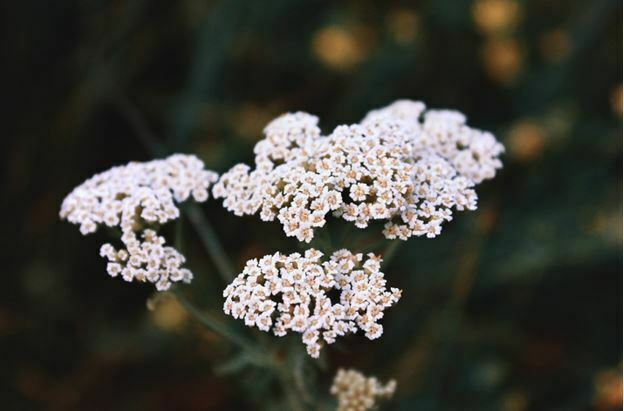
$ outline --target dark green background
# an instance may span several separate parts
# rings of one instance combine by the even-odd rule
[[[283,111],[304,110],[319,115],[325,132],[341,123],[358,121],[368,111],[403,97],[422,100],[432,107],[453,107],[466,113],[472,126],[493,131],[507,147],[502,173],[479,187],[480,207],[476,212],[458,214],[437,239],[411,238],[384,269],[390,284],[404,288],[404,298],[386,315],[384,337],[373,342],[355,336],[327,349],[329,369],[319,375],[319,391],[326,392],[336,366],[353,366],[383,379],[398,378],[399,391],[387,410],[573,410],[621,408],[622,286],[622,5],[620,1],[518,0],[517,24],[495,33],[479,29],[472,0],[404,1],[148,1],[4,1],[0,74],[3,83],[2,190],[2,283],[0,291],[0,410],[237,410],[269,405],[280,393],[249,368],[236,375],[215,375],[215,370],[229,354],[229,346],[182,316],[175,327],[163,327],[145,307],[153,288],[109,278],[97,251],[104,233],[82,238],[76,227],[57,220],[62,197],[90,175],[126,161],[152,159],[147,142],[157,140],[162,153],[177,151],[198,154],[211,169],[222,172],[239,161],[252,161],[252,148],[266,122]],[[293,239],[285,239],[278,225],[231,215],[212,199],[204,207],[239,269],[247,258],[297,247]],[[197,279],[188,290],[196,303],[228,322],[220,313],[222,283],[190,228],[184,248]],[[322,58],[347,36],[347,50],[338,51],[338,68]],[[503,64],[503,75],[491,70],[509,52],[513,55],[511,69]],[[503,41],[497,55],[488,44]],[[250,379],[256,391],[241,391]]]

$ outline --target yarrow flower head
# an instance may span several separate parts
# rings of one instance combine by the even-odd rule
[[[322,261],[323,254],[314,249],[308,249],[304,255],[295,253],[288,255],[277,253],[248,261],[244,269],[224,291],[224,311],[235,318],[244,320],[246,325],[265,331],[271,331],[278,336],[285,336],[289,331],[302,334],[302,339],[310,356],[318,358],[323,343],[332,344],[337,337],[362,330],[370,340],[379,338],[383,332],[383,326],[377,322],[383,317],[384,310],[398,301],[402,292],[395,288],[387,289],[384,275],[380,270],[381,259],[373,254],[354,254],[347,250],[340,250],[333,253],[328,260]],[[339,299],[333,302],[329,293],[333,290],[339,291]]]
[[[148,281],[155,284],[158,290],[167,290],[174,281],[190,282],[193,274],[187,269],[182,268],[185,259],[176,249],[165,245],[165,239],[157,234],[157,228],[167,222],[178,218],[180,212],[176,205],[191,197],[200,203],[208,199],[209,193],[208,188],[219,178],[215,172],[205,170],[203,162],[193,155],[176,154],[164,159],[142,163],[132,162],[124,166],[117,166],[92,177],[74,189],[64,200],[61,207],[60,217],[80,226],[83,235],[95,232],[99,226],[120,227],[122,235],[120,239],[124,247],[118,250],[111,244],[103,244],[99,254],[108,260],[107,271],[113,277],[120,275],[126,281]]]
[[[408,239],[411,235],[434,237],[440,233],[442,222],[452,220],[452,210],[475,210],[477,197],[473,185],[493,176],[501,164],[498,158],[504,149],[491,134],[472,129],[465,125],[465,118],[458,112],[431,110],[420,120],[425,107],[421,102],[399,101],[387,107],[370,112],[360,124],[338,126],[329,136],[321,136],[317,117],[304,113],[284,114],[265,127],[265,138],[255,145],[255,169],[243,164],[236,165],[222,176],[213,189],[213,196],[224,199],[224,207],[238,215],[259,213],[264,221],[279,220],[287,234],[307,243],[312,240],[315,228],[324,226],[328,214],[353,222],[358,228],[365,228],[374,220],[386,221],[384,233],[387,238]]]
[[[504,147],[491,133],[474,129],[466,125],[466,118],[462,113],[452,110],[429,110],[425,112],[425,107],[424,103],[407,100],[399,100],[386,107],[369,112],[361,124],[374,124],[389,121],[398,122],[407,132],[410,136],[413,149],[417,152],[430,151],[444,158],[456,169],[458,174],[467,178],[478,184],[487,179],[491,179],[502,166],[499,156],[504,153]]]
[[[339,369],[336,374],[330,390],[331,394],[337,397],[338,403],[337,411],[365,411],[370,410],[377,406],[380,399],[388,399],[392,397],[396,389],[396,381],[392,380],[385,384],[383,384],[374,377],[367,377],[357,370],[351,369],[347,370],[343,369]]]

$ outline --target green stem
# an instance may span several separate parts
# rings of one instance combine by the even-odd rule
[[[204,216],[199,207],[195,204],[191,204],[188,208],[188,217],[200,237],[201,241],[215,263],[221,276],[228,284],[234,277],[234,271],[233,267],[224,251],[212,226]],[[127,119],[139,139],[143,144],[154,156],[158,157],[164,155],[170,151],[158,141],[154,134],[141,114],[131,102],[126,98],[124,94],[118,91],[116,101],[121,112]]]
[[[288,367],[278,366],[278,369],[276,370],[277,376],[284,391],[291,410],[294,411],[305,411],[306,407],[302,403],[298,394],[294,388],[293,378],[289,375],[288,371]]]
[[[219,273],[224,280],[228,283],[234,279],[234,269],[223,248],[214,229],[210,223],[205,217],[200,208],[195,204],[190,204],[187,209],[187,214],[189,219],[195,228],[199,236],[202,243],[217,267]]]
[[[297,384],[289,374],[289,368],[287,363],[276,363],[266,346],[260,350],[251,342],[202,312],[197,308],[178,290],[171,291],[183,307],[204,326],[243,349],[259,365],[267,366],[273,369],[277,376],[284,391],[291,410],[296,411],[305,411],[305,407],[301,402],[296,390]],[[233,280],[235,273],[232,265],[223,248],[213,227],[203,214],[198,205],[190,204],[187,209],[187,215],[191,223],[198,234],[206,250],[214,262],[222,278],[228,283]],[[117,102],[121,112],[125,115],[141,141],[150,151],[155,156],[163,155],[167,151],[164,146],[159,143],[139,112],[129,100],[123,98]],[[181,242],[183,226],[179,223],[176,242]],[[261,345],[265,345],[261,338],[260,340]]]
[[[185,248],[184,233],[185,232],[183,215],[180,216],[176,222],[175,229],[175,236],[174,243],[176,249],[183,253]]]
[[[308,404],[314,402],[306,386],[305,378],[304,373],[304,367],[307,355],[308,354],[300,347],[295,353],[294,363],[292,371],[295,385],[304,402]]]
[[[190,314],[203,325],[212,331],[238,346],[249,353],[251,357],[257,359],[266,357],[264,353],[259,351],[254,345],[254,344],[238,334],[218,321],[214,319],[207,314],[202,312],[196,307],[178,290],[174,290],[172,293],[189,314]]]
[[[391,241],[391,243],[387,246],[383,252],[382,256],[384,264],[387,266],[396,254],[399,248],[404,242],[404,241],[397,239]]]
[[[160,143],[154,134],[138,109],[129,99],[117,86],[111,78],[110,85],[112,92],[112,100],[131,127],[135,132],[136,136],[145,148],[149,150],[154,157],[160,157],[166,155],[168,151],[165,146]]]

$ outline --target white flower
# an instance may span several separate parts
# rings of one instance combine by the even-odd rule
[[[376,124],[388,121],[397,121],[407,130],[411,137],[414,152],[430,151],[449,161],[459,174],[472,180],[477,184],[494,177],[498,168],[502,168],[502,163],[498,157],[504,152],[504,146],[490,133],[471,128],[466,125],[466,119],[464,115],[456,111],[450,110],[430,110],[425,112],[425,107],[424,103],[405,100],[400,100],[384,108],[372,111],[363,119],[362,124]]]
[[[372,220],[386,220],[385,237],[406,239],[413,235],[435,237],[441,232],[441,222],[451,220],[452,210],[475,210],[477,197],[472,186],[490,177],[502,166],[498,157],[505,149],[492,135],[466,126],[464,116],[457,112],[429,110],[420,121],[425,108],[423,103],[403,100],[381,109],[370,112],[360,124],[337,126],[329,136],[322,136],[317,126],[318,118],[305,113],[285,114],[272,122],[265,128],[265,138],[255,145],[256,163],[254,169],[240,163],[223,175],[213,189],[213,196],[224,199],[223,206],[238,215],[259,213],[263,221],[279,220],[287,235],[309,243],[314,235],[314,228],[323,226],[329,213],[352,222],[359,228],[366,228]]]
[[[205,170],[203,162],[193,155],[176,154],[164,159],[141,163],[133,162],[95,175],[73,190],[64,200],[61,207],[60,217],[80,226],[80,230],[85,235],[96,231],[99,225],[121,228],[120,239],[125,248],[117,250],[110,244],[104,244],[100,250],[100,255],[108,260],[107,272],[114,277],[120,274],[125,281],[147,281],[155,284],[158,290],[167,290],[174,281],[190,282],[192,275],[190,271],[181,267],[185,258],[174,248],[165,246],[165,239],[157,234],[154,228],[179,217],[180,212],[176,204],[191,197],[200,203],[207,199],[209,186],[219,178],[215,172]]]
[[[384,329],[377,322],[382,318],[384,310],[398,301],[402,292],[395,288],[387,289],[383,273],[379,271],[381,259],[370,253],[365,260],[363,254],[353,254],[347,250],[338,250],[326,261],[321,261],[322,253],[314,249],[308,249],[303,256],[298,253],[286,255],[279,253],[248,261],[243,271],[224,291],[225,302],[223,308],[225,313],[236,318],[244,318],[246,325],[267,331],[271,328],[276,336],[284,336],[288,331],[300,333],[310,356],[317,358],[323,343],[332,344],[337,337],[362,330],[369,339],[378,338]],[[331,301],[329,294],[332,289],[340,291],[338,301]],[[262,315],[262,323],[256,319]]]
[[[256,155],[256,165],[262,165],[266,167],[272,167],[282,162],[286,162],[306,155],[312,141],[320,136],[320,130],[317,125],[318,121],[318,117],[302,112],[295,113],[287,113],[271,121],[264,129],[265,139],[261,141],[255,146],[254,151]]]
[[[337,411],[367,411],[375,408],[378,404],[379,399],[387,399],[392,397],[396,389],[396,381],[392,380],[385,384],[383,384],[374,377],[367,377],[357,370],[351,369],[347,370],[343,369],[339,369],[336,374],[332,385],[330,389],[331,394],[337,397],[338,403]]]

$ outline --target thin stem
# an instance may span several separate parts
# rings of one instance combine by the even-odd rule
[[[195,204],[191,204],[187,209],[187,214],[189,219],[195,228],[206,250],[213,260],[222,278],[228,283],[234,279],[234,271],[233,266],[227,256],[211,223],[205,217],[200,208]]]
[[[307,403],[311,403],[312,401],[311,395],[307,389],[305,379],[304,372],[304,368],[306,357],[306,353],[303,349],[298,349],[295,354],[293,369],[292,371],[294,379],[295,384],[299,392],[303,399]]]
[[[393,258],[396,254],[399,248],[403,243],[404,241],[397,239],[396,239],[391,241],[391,242],[386,248],[383,252],[382,257],[385,265],[388,265]]]
[[[185,230],[184,225],[184,220],[183,215],[180,215],[180,216],[176,222],[175,229],[175,241],[174,239],[175,248],[179,250],[180,252],[184,252],[185,247],[184,234]]]
[[[284,391],[291,410],[296,411],[304,411],[307,409],[300,400],[297,392],[293,388],[293,378],[289,375],[288,371],[288,367],[278,366],[278,369],[276,370],[277,376]]]
[[[115,84],[112,84],[112,88],[115,90],[115,94],[113,98],[113,102],[118,108],[136,134],[137,137],[141,142],[151,153],[153,155],[158,157],[166,154],[167,151],[165,147],[160,143],[151,130],[141,114],[132,102],[117,88]]]
[[[270,367],[281,387],[290,410],[301,411],[306,411],[305,402],[310,399],[309,392],[305,389],[305,384],[303,380],[303,376],[299,377],[297,374],[297,368],[302,366],[306,358],[300,358],[299,362],[297,358],[293,358],[293,354],[301,353],[303,351],[293,352],[292,338],[284,356],[276,355],[269,356]],[[258,337],[258,343],[265,351],[270,352],[269,342],[261,333]],[[301,381],[297,380],[301,377]]]
[[[188,216],[191,223],[198,234],[205,248],[215,263],[222,278],[229,283],[234,277],[234,269],[223,249],[215,232],[209,221],[205,218],[200,209],[195,203],[188,207]],[[115,97],[115,101],[120,111],[136,134],[138,138],[147,149],[155,156],[160,156],[170,151],[165,146],[160,143],[137,108],[122,92],[118,90]]]
[[[190,314],[203,325],[212,331],[230,341],[249,353],[252,357],[257,359],[264,357],[264,353],[260,352],[254,345],[254,344],[214,319],[207,314],[202,312],[196,307],[178,290],[174,290],[172,293],[189,314]]]
[[[268,366],[274,370],[282,387],[291,410],[296,411],[305,411],[306,407],[302,403],[296,389],[303,381],[296,381],[295,375],[290,375],[288,363],[275,363],[274,358],[266,348],[259,350],[254,344],[198,309],[179,291],[172,292],[183,307],[204,326],[245,350],[258,365]],[[213,227],[196,204],[190,204],[186,209],[189,220],[199,236],[202,243],[217,267],[219,274],[228,283],[232,281],[235,272],[231,263],[221,244]],[[142,116],[129,99],[119,92],[116,103],[121,112],[126,118],[142,143],[152,154],[158,156],[163,155],[168,151],[164,145],[160,144]],[[178,226],[178,236],[181,241],[182,226]]]

